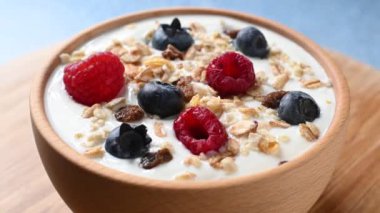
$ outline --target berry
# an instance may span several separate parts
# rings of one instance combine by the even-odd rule
[[[212,60],[208,66],[206,72],[206,79],[209,85],[217,91],[223,96],[230,95],[236,95],[245,93],[255,82],[255,78],[254,69],[252,62],[244,56],[235,52],[227,52]]]
[[[106,140],[105,146],[105,150],[110,154],[118,158],[127,159],[131,159],[143,156],[147,153],[148,149],[151,139],[147,133],[147,128],[143,125],[133,127],[128,124],[123,123],[118,127],[112,130],[112,131]]]
[[[267,42],[264,36],[261,31],[260,32],[257,28],[250,26],[240,30],[237,35],[235,40],[235,44],[237,48],[238,49],[246,55],[249,56],[254,57],[265,58],[268,56],[269,50]]]
[[[319,117],[320,113],[320,109],[314,99],[309,95],[303,92],[299,91],[293,91],[289,92],[282,97],[278,110],[279,117],[283,120],[290,124],[295,125],[308,121],[310,122]]]
[[[201,153],[206,153],[210,151],[218,151],[227,141],[228,137],[225,129],[216,116],[209,109],[202,107],[191,107],[179,115],[179,116],[174,122],[173,126],[177,139],[182,142],[185,147],[190,150],[193,154],[198,155]]]
[[[181,90],[170,84],[159,82],[161,81],[153,81],[144,85],[137,95],[138,103],[143,110],[148,113],[160,116],[162,118],[163,118],[177,114],[183,109],[185,103],[184,100],[184,96]]]
[[[161,50],[165,50],[169,44],[173,45],[176,48],[181,51],[186,51],[194,42],[193,38],[191,36],[187,31],[186,29],[181,27],[181,24],[178,18],[174,18],[171,24],[170,25],[166,24],[161,24],[160,26],[155,32],[152,39],[152,46],[156,49]]]
[[[119,57],[109,52],[101,52],[99,53],[95,53],[85,60],[67,65],[64,69],[64,75],[63,79],[66,90],[73,99],[79,103],[90,106],[96,103],[107,102],[115,98],[122,88],[125,81],[123,76],[124,70],[124,66],[120,61]]]

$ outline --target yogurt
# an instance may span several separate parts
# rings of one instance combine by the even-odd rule
[[[269,122],[278,120],[275,110],[268,109],[262,106],[257,97],[275,91],[276,83],[279,79],[275,72],[277,68],[286,70],[290,77],[281,89],[287,91],[303,91],[312,96],[320,108],[320,117],[311,123],[319,130],[320,138],[328,129],[334,114],[335,104],[335,97],[327,76],[321,65],[308,52],[291,40],[273,31],[239,20],[226,17],[210,15],[179,15],[182,26],[189,26],[195,23],[201,23],[205,30],[204,35],[222,35],[223,23],[238,29],[248,26],[254,26],[262,31],[271,47],[271,57],[265,59],[249,58],[253,62],[256,78],[262,81],[259,89],[251,92],[247,97],[234,100],[243,102],[246,108],[253,108],[259,114],[248,120],[256,120],[259,124],[259,130],[264,134],[269,134],[270,138],[276,142],[277,152],[273,154],[260,151],[257,143],[250,143],[250,140],[257,140],[253,134],[252,138],[244,137],[235,137],[230,131],[234,124],[244,119],[244,114],[238,112],[239,108],[223,111],[219,116],[220,121],[225,125],[230,137],[238,143],[240,153],[233,157],[233,170],[215,169],[207,159],[214,154],[209,153],[200,157],[192,156],[190,151],[176,138],[173,128],[174,117],[163,119],[153,118],[146,115],[142,120],[131,124],[143,124],[147,127],[149,136],[153,139],[149,150],[156,150],[163,146],[168,147],[172,150],[173,159],[169,162],[148,170],[144,169],[139,166],[140,159],[119,159],[106,152],[101,156],[92,159],[103,165],[126,173],[155,179],[168,180],[189,176],[196,180],[222,179],[257,173],[268,169],[275,168],[285,161],[290,161],[312,147],[317,141],[309,141],[301,134],[300,125],[287,126],[283,128]],[[83,118],[82,115],[87,106],[76,103],[67,93],[63,82],[63,70],[66,64],[61,64],[55,68],[48,81],[45,92],[45,107],[48,118],[53,128],[61,139],[80,154],[93,147],[104,149],[104,135],[121,124],[113,116],[111,111],[106,111],[106,118],[100,128],[94,128],[94,120],[90,118]],[[95,52],[104,51],[118,41],[132,40],[145,42],[147,34],[157,27],[157,23],[170,23],[174,17],[168,16],[145,20],[109,31],[87,42],[78,48],[77,54],[86,57]],[[135,82],[130,82],[127,87],[118,95],[127,99],[128,104],[137,104],[136,93],[138,86]],[[191,60],[175,60],[171,62],[175,69],[182,70],[178,75],[191,75],[191,71],[186,71],[186,65],[196,69],[197,63]],[[192,82],[198,93],[206,91],[210,88],[205,83]],[[157,121],[161,124],[166,136],[156,136],[154,125]],[[150,45],[151,55],[144,58],[156,57],[161,55],[161,51],[154,50]],[[279,68],[272,64],[278,60],[283,61],[284,65]],[[316,78],[322,86],[308,86],[308,82],[312,84]],[[226,46],[226,50],[233,50],[233,45]],[[189,163],[189,158],[196,159],[196,163]],[[195,35],[195,44],[200,42]],[[128,42],[123,44],[128,50]],[[75,58],[75,53],[70,56]]]

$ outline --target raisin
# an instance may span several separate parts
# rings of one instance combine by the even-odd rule
[[[230,38],[235,39],[240,30],[229,29],[225,29],[224,28],[223,33],[229,36]]]
[[[263,106],[274,109],[278,108],[282,97],[288,92],[280,90],[282,91],[277,91],[270,93],[263,97],[262,104]]]
[[[131,122],[139,120],[143,118],[144,116],[144,112],[139,106],[135,105],[128,105],[124,107],[123,107],[116,111],[114,115],[116,119],[117,120],[121,122]]]
[[[161,164],[168,162],[173,158],[171,153],[170,153],[169,149],[165,148],[163,149],[161,149],[156,152],[150,152],[146,154],[142,157],[140,162],[140,166],[145,169],[150,169],[155,167]]]

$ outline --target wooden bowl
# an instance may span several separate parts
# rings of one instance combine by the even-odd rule
[[[88,29],[69,41],[61,50],[48,59],[50,63],[37,77],[31,92],[30,107],[33,130],[39,153],[50,179],[62,198],[74,212],[306,212],[313,204],[321,194],[331,177],[342,143],[341,136],[344,130],[349,110],[349,92],[344,76],[320,47],[305,37],[284,26],[266,19],[242,13],[223,10],[192,8],[174,8],[154,10],[132,14],[109,21]],[[300,156],[281,166],[256,174],[221,180],[195,181],[165,181],[150,179],[120,172],[103,166],[79,154],[59,138],[48,121],[44,108],[44,92],[47,81],[54,68],[60,63],[59,54],[63,52],[70,52],[83,43],[106,31],[116,27],[148,18],[169,15],[180,15],[182,14],[210,14],[226,16],[257,24],[276,32],[296,42],[312,55],[323,67],[332,81],[336,99],[336,106],[334,118],[329,129],[313,147]]]

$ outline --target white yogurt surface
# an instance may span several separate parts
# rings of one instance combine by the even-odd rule
[[[286,129],[272,128],[269,132],[275,136],[286,135],[290,137],[290,142],[280,142],[280,151],[276,156],[253,151],[247,156],[238,155],[235,161],[238,167],[236,173],[228,174],[223,171],[212,168],[205,160],[199,168],[184,165],[183,160],[191,154],[176,138],[172,126],[173,118],[163,120],[168,137],[159,138],[154,134],[153,125],[154,120],[146,118],[136,124],[144,123],[148,129],[148,133],[152,139],[151,148],[156,149],[164,142],[170,142],[174,148],[173,160],[149,170],[145,170],[138,166],[140,159],[129,160],[116,158],[107,153],[101,158],[94,158],[99,164],[132,174],[157,179],[172,180],[175,175],[188,171],[197,174],[196,180],[209,179],[219,179],[250,174],[277,167],[279,162],[285,160],[290,161],[318,142],[307,142],[299,133],[298,125]],[[85,106],[77,103],[68,95],[64,87],[63,78],[64,65],[60,65],[53,72],[46,87],[45,98],[45,105],[48,118],[54,129],[61,138],[65,142],[79,153],[83,153],[87,148],[80,144],[85,138],[78,140],[73,135],[79,132],[86,134],[90,134],[90,120],[82,118],[81,114]],[[134,37],[142,40],[146,32],[155,27],[155,21],[162,23],[171,23],[173,16],[145,20],[137,23],[135,28],[122,27],[109,32],[89,41],[80,48],[88,55],[94,52],[103,51],[112,43],[112,39],[124,39],[128,37]],[[313,122],[320,130],[322,135],[326,132],[334,115],[335,99],[332,88],[324,87],[316,89],[304,89],[298,81],[291,79],[284,88],[285,91],[299,90],[307,93],[313,97],[320,107],[321,113],[320,117]],[[317,78],[324,82],[330,82],[321,65],[305,50],[290,40],[276,33],[261,27],[255,26],[263,32],[269,44],[274,43],[294,60],[310,65]],[[252,24],[229,18],[218,16],[192,15],[179,15],[182,26],[188,26],[192,22],[198,22],[207,27],[207,32],[222,32],[220,20],[237,28],[242,28]],[[270,70],[268,60],[262,60],[254,58],[249,58],[253,61],[255,71],[265,71],[269,78],[274,77]],[[110,130],[120,125],[111,115],[104,128]],[[135,94],[125,92],[120,95],[125,96],[130,104],[137,104]],[[250,106],[260,106],[259,102],[246,103]],[[274,88],[264,87],[265,93],[271,92]]]

